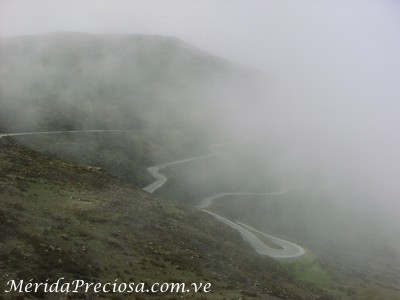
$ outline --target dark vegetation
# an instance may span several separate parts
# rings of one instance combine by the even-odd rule
[[[182,132],[174,130],[162,130],[158,131],[150,130],[114,132],[83,132],[47,135],[31,135],[16,137],[16,139],[25,145],[33,149],[50,154],[55,157],[65,159],[79,164],[100,167],[117,176],[121,179],[138,187],[142,187],[152,182],[153,178],[147,170],[148,167],[157,163],[188,156],[193,153],[202,149],[199,143],[204,143],[200,137],[197,141],[187,138],[188,134],[184,131]]]
[[[88,280],[105,282],[116,280],[154,282],[158,281],[213,282],[213,295],[198,294],[198,299],[219,297],[229,299],[238,299],[242,291],[261,299],[273,295],[285,298],[310,299],[321,297],[324,292],[298,281],[276,262],[266,257],[260,257],[249,248],[234,231],[222,226],[212,218],[188,206],[174,205],[150,195],[120,181],[101,170],[72,164],[26,148],[16,143],[10,138],[1,138],[0,143],[0,162],[1,262],[0,266],[2,291],[6,281],[12,278],[42,280],[64,277],[70,279],[80,278]],[[37,294],[24,296],[51,299],[51,295]],[[81,295],[70,295],[67,297],[80,299]],[[152,300],[162,296],[152,295]],[[170,294],[164,297],[174,299]],[[129,299],[128,294],[123,297]]]

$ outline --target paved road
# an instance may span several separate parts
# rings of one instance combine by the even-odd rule
[[[161,188],[167,181],[169,179],[164,175],[159,172],[161,170],[170,166],[207,158],[218,155],[221,153],[217,150],[219,147],[231,144],[238,144],[237,143],[223,143],[211,145],[208,148],[208,154],[203,155],[174,161],[154,166],[148,168],[148,170],[155,179],[155,181],[142,189],[150,193],[154,193],[157,189]]]
[[[200,210],[211,215],[221,222],[237,230],[245,241],[251,245],[257,253],[275,258],[294,258],[302,256],[306,251],[300,246],[294,243],[261,232],[245,224],[232,221],[206,209],[207,207],[211,206],[214,201],[222,197],[238,195],[242,196],[255,195],[269,196],[274,195],[282,195],[295,188],[290,189],[286,188],[276,192],[258,193],[245,192],[225,193],[220,193],[203,199],[197,207]],[[220,154],[219,147],[227,145],[227,143],[214,145],[208,147],[208,154],[201,156],[174,161],[162,164],[148,168],[148,170],[156,180],[149,185],[143,188],[143,190],[152,193],[163,186],[167,181],[167,177],[159,172],[161,170],[167,167],[192,161],[212,157]],[[268,246],[257,237],[253,232],[263,235],[274,243],[280,246],[283,249],[274,249]]]
[[[278,195],[286,193],[290,190],[286,189],[280,191],[268,193],[249,193],[245,192],[227,193],[220,193],[204,199],[201,202],[198,206],[198,208],[214,217],[221,222],[239,231],[243,239],[249,243],[255,250],[259,254],[277,258],[289,258],[298,257],[304,254],[305,252],[303,248],[291,242],[269,235],[268,235],[242,223],[236,222],[236,223],[210,211],[206,210],[216,199],[223,197],[235,195],[240,195],[244,196],[249,195]],[[159,170],[174,165],[207,158],[221,154],[218,147],[228,145],[226,142],[222,144],[212,145],[208,147],[208,154],[196,157],[188,158],[166,163],[148,168],[149,171],[155,179],[153,183],[143,188],[143,190],[152,193],[163,186],[167,180],[167,177],[160,173]],[[136,130],[76,130],[72,131],[57,131],[35,132],[13,133],[0,133],[0,138],[7,136],[42,135],[47,134],[78,133],[85,132],[111,132],[138,131]],[[283,248],[283,250],[279,250],[271,248],[266,245],[255,235],[251,231],[256,232],[268,238]]]
[[[240,222],[234,222],[228,219],[206,209],[213,204],[214,201],[220,198],[231,196],[245,196],[254,195],[265,196],[282,195],[292,190],[287,188],[279,191],[262,193],[240,192],[220,193],[203,199],[196,207],[213,216],[218,220],[231,227],[239,231],[243,239],[251,245],[257,253],[275,258],[291,258],[298,257],[304,254],[305,250],[299,245],[283,239],[269,235]],[[257,232],[259,235],[263,235],[274,243],[280,246],[283,249],[274,249],[268,246],[257,237],[253,232]]]
[[[36,135],[44,135],[53,134],[72,133],[83,133],[87,132],[89,133],[94,132],[92,133],[99,132],[125,132],[136,131],[140,131],[142,130],[137,130],[131,129],[133,130],[82,130],[62,131],[49,131],[33,132],[13,133],[0,133],[0,138],[7,136],[17,136]]]
[[[151,167],[148,168],[148,170],[155,179],[155,181],[142,189],[150,193],[154,193],[154,191],[162,187],[167,181],[167,177],[158,171],[167,167],[175,165],[193,161],[211,157],[219,154],[213,153],[205,155],[191,158],[183,159],[163,164]]]

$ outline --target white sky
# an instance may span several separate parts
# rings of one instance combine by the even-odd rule
[[[268,67],[275,67],[277,62],[286,65],[308,63],[307,59],[325,59],[333,55],[332,59],[340,59],[341,53],[350,51],[352,56],[360,50],[375,51],[381,51],[382,45],[390,47],[396,46],[399,52],[400,4],[395,0],[352,0],[304,0],[300,1],[280,0],[56,0],[0,0],[0,36],[8,36],[58,31],[77,31],[98,33],[119,32],[170,35],[177,36],[215,53],[247,64]]]

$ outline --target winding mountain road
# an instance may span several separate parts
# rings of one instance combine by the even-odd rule
[[[263,196],[282,195],[296,188],[287,188],[279,191],[262,193],[240,192],[220,193],[203,199],[197,206],[198,209],[213,216],[219,221],[237,230],[245,241],[248,242],[255,251],[260,254],[279,259],[286,258],[296,258],[302,256],[306,251],[300,246],[292,242],[266,234],[245,224],[238,222],[234,222],[226,218],[206,209],[213,204],[214,201],[220,198],[230,196],[240,196],[259,195]],[[221,146],[229,145],[226,143],[224,144],[219,144],[208,146],[208,154],[191,158],[182,159],[150,167],[147,169],[155,179],[155,181],[142,189],[148,192],[152,193],[163,186],[167,181],[167,177],[159,172],[162,169],[175,165],[207,158],[221,154],[217,149]],[[272,242],[283,249],[275,249],[270,247],[258,238],[254,233],[264,236]]]
[[[275,258],[291,258],[298,257],[304,254],[305,250],[295,243],[264,233],[241,222],[234,222],[228,219],[205,209],[213,204],[214,201],[220,198],[231,196],[249,196],[253,195],[262,196],[267,196],[282,195],[294,189],[284,189],[276,192],[257,193],[247,192],[242,192],[220,193],[203,199],[197,206],[197,208],[213,216],[221,222],[239,231],[243,239],[251,245],[257,253]],[[281,247],[283,249],[275,249],[268,246],[257,237],[254,232],[265,237],[275,244]]]
[[[257,253],[275,258],[294,258],[303,255],[306,251],[301,247],[293,243],[264,233],[245,224],[239,222],[235,222],[205,209],[212,205],[214,201],[222,197],[231,196],[262,195],[266,196],[281,195],[294,189],[285,189],[276,192],[258,193],[243,192],[227,193],[220,193],[206,198],[201,201],[197,208],[211,215],[221,222],[237,230],[245,241],[251,245]],[[152,193],[163,186],[167,181],[167,177],[159,172],[162,169],[175,165],[212,157],[221,154],[217,149],[221,146],[229,145],[227,143],[212,145],[208,147],[208,154],[200,156],[173,161],[148,168],[148,170],[155,179],[155,181],[142,189],[148,192]],[[35,132],[13,133],[0,133],[0,138],[8,136],[41,135],[48,134],[78,133],[89,132],[112,132],[139,131],[137,130],[74,130],[70,131],[51,131]],[[257,233],[264,236],[269,239],[274,243],[280,246],[283,249],[275,249],[268,246],[257,237],[253,232]]]
[[[170,162],[154,166],[148,168],[148,170],[155,179],[155,181],[142,189],[150,193],[154,193],[158,189],[162,187],[167,181],[167,177],[159,172],[159,170],[175,165],[203,159],[218,155],[221,153],[216,149],[219,147],[231,144],[238,144],[236,143],[219,143],[221,144],[216,144],[208,146],[208,154],[203,155],[190,158],[183,159]]]

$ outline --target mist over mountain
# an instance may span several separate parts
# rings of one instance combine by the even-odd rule
[[[400,227],[392,210],[398,190],[396,183],[398,162],[394,155],[397,144],[389,140],[393,135],[393,128],[382,127],[379,117],[367,122],[366,115],[371,114],[371,98],[366,101],[366,107],[358,112],[354,100],[346,105],[345,100],[313,99],[294,101],[289,78],[287,92],[274,95],[273,79],[197,48],[177,38],[152,35],[133,35],[121,34],[99,35],[71,32],[62,32],[0,39],[0,53],[2,62],[0,66],[1,120],[3,131],[28,131],[94,129],[134,129],[146,131],[140,143],[133,139],[131,148],[137,150],[120,152],[124,147],[107,147],[107,139],[101,138],[84,146],[81,139],[66,144],[54,138],[52,143],[36,137],[30,146],[42,151],[48,150],[83,163],[83,152],[92,164],[106,166],[139,185],[151,179],[145,176],[147,166],[155,163],[205,153],[207,144],[223,141],[252,142],[242,153],[227,160],[219,176],[212,181],[216,192],[223,186],[233,191],[238,188],[262,191],[274,188],[335,186],[335,196],[320,197],[317,201],[322,205],[333,205],[337,211],[334,215],[340,218],[340,210],[347,209],[349,217],[344,224],[364,233],[372,230],[381,238],[375,241],[380,245],[396,236]],[[197,172],[183,168],[181,181],[194,177],[190,184],[183,184],[177,189],[200,197],[212,186],[205,167]],[[94,159],[91,153],[106,151],[112,163],[103,165],[105,157]],[[388,253],[399,254],[397,242],[389,242]],[[295,220],[294,212],[289,212],[287,220]],[[304,78],[299,77],[297,85],[305,84]],[[374,222],[362,221],[367,214]],[[176,190],[172,190],[173,199],[179,198]],[[342,236],[337,223],[335,235]],[[81,145],[78,150],[73,148],[73,143]],[[120,163],[115,163],[122,157],[126,164]],[[116,140],[108,145],[121,145]],[[353,240],[350,232],[346,240]],[[307,226],[317,226],[314,221]]]
[[[383,293],[399,285],[395,274],[400,268],[396,262],[400,256],[398,206],[398,145],[394,136],[396,126],[386,126],[384,109],[374,112],[379,100],[369,98],[364,102],[358,97],[367,93],[358,86],[353,87],[354,99],[343,97],[345,91],[339,88],[333,93],[338,76],[331,76],[311,84],[313,77],[290,72],[289,64],[282,66],[287,76],[276,87],[274,78],[209,53],[176,38],[154,35],[120,34],[91,34],[72,32],[61,32],[34,36],[0,38],[0,132],[66,131],[88,129],[132,129],[132,132],[62,134],[13,137],[26,147],[12,141],[4,142],[5,155],[2,175],[6,193],[11,193],[11,200],[2,204],[0,214],[11,201],[23,203],[22,208],[41,214],[40,206],[26,206],[26,195],[52,202],[40,189],[42,182],[35,181],[33,160],[39,158],[46,163],[43,173],[52,175],[51,166],[55,164],[62,174],[87,174],[90,184],[103,176],[108,199],[128,182],[137,193],[133,196],[135,205],[142,206],[143,201],[164,201],[171,223],[182,221],[182,233],[186,225],[194,226],[193,231],[203,233],[189,219],[200,220],[203,216],[194,208],[201,200],[214,194],[244,192],[270,195],[238,195],[221,198],[209,208],[233,221],[243,222],[267,233],[289,239],[308,249],[305,259],[276,266],[279,284],[290,284],[290,296],[301,298],[324,296],[335,298],[357,294],[361,298],[376,289]],[[155,197],[139,190],[154,180],[147,169],[152,166],[189,158],[186,163],[169,166],[161,172],[169,178],[164,187],[155,192]],[[167,243],[172,224],[162,222],[163,230],[150,224],[151,244],[161,232],[167,237],[162,242]],[[56,192],[58,185],[75,195],[68,182],[59,184],[59,177],[46,176],[46,185]],[[151,214],[151,223],[162,221],[165,214],[152,214],[155,206],[146,211],[143,207],[141,221]],[[319,65],[318,58],[310,64],[300,63],[305,73]],[[217,257],[224,254],[223,237],[216,241]],[[211,156],[208,146],[221,143],[219,155]],[[198,222],[205,228],[226,228],[211,218],[211,226]],[[226,260],[211,259],[221,271]],[[95,195],[105,198],[102,188],[95,186]],[[165,263],[162,259],[147,262],[156,267]],[[251,257],[252,265],[257,264],[258,257],[253,253]],[[116,183],[110,192],[106,188],[108,182]],[[190,161],[190,157],[204,157],[208,159]],[[68,207],[69,199],[60,194],[62,199]],[[85,214],[78,212],[79,220],[85,220]],[[22,169],[26,160],[32,168]],[[264,271],[258,272],[254,278],[261,278]],[[289,297],[274,291],[273,296]],[[393,119],[390,113],[387,123],[392,125]],[[234,285],[228,278],[227,290]],[[40,241],[41,228],[34,241]],[[94,210],[87,214],[94,217],[98,212]],[[362,286],[356,292],[351,290],[354,286]],[[186,238],[198,246],[198,240]],[[207,252],[207,244],[198,247]],[[248,255],[240,253],[238,260],[242,259]],[[193,266],[185,260],[188,270]],[[45,154],[40,155],[25,146]],[[22,168],[12,168],[13,162]],[[112,217],[118,220],[120,211]],[[272,261],[264,257],[267,266]],[[133,219],[123,225],[129,227]],[[18,148],[18,157],[12,156]],[[233,272],[230,268],[222,274]],[[7,176],[8,169],[14,176]],[[252,287],[258,287],[255,279]],[[71,175],[71,180],[80,181]]]
[[[188,131],[198,129],[199,125],[216,129],[220,126],[217,116],[229,112],[229,107],[234,107],[246,82],[255,77],[255,72],[205,52],[175,38],[157,36],[135,35],[96,35],[64,32],[37,36],[24,36],[12,38],[4,38],[0,40],[0,53],[1,57],[0,78],[2,125],[8,131],[60,129],[91,129],[95,128],[110,129],[137,129],[184,128]],[[240,79],[241,85],[236,84]],[[221,111],[223,107],[228,109]]]

